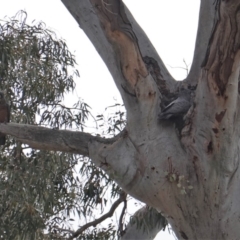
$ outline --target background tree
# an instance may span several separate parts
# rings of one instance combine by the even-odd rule
[[[88,156],[126,191],[136,198],[162,212],[171,224],[178,238],[183,239],[236,239],[239,235],[237,224],[239,216],[238,203],[239,181],[239,145],[238,141],[239,131],[238,105],[239,53],[239,1],[201,1],[199,25],[192,67],[187,78],[180,83],[175,81],[168,72],[146,36],[120,0],[102,1],[88,0],[79,2],[74,0],[62,1],[78,22],[96,48],[108,67],[122,96],[127,112],[126,128],[116,137],[109,139],[102,138],[79,132],[72,133],[60,130],[53,133],[49,129],[34,127],[29,125],[1,124],[0,130],[15,137],[21,141],[37,148],[79,153]],[[159,105],[165,98],[170,100],[175,97],[181,88],[195,89],[194,103],[187,115],[186,121],[181,131],[176,130],[174,122],[158,122],[157,117],[160,110]],[[43,133],[46,139],[39,138]]]
[[[1,173],[0,196],[0,238],[5,239],[59,239],[76,237],[80,239],[114,239],[123,232],[126,221],[125,217],[127,206],[127,196],[104,172],[93,165],[90,159],[76,154],[32,149],[21,141],[8,137],[7,144],[2,147],[0,158]],[[4,89],[5,95],[11,106],[11,121],[23,124],[31,124],[37,126],[47,126],[53,133],[61,128],[68,129],[84,129],[84,123],[90,114],[88,105],[80,100],[70,107],[63,104],[65,94],[74,92],[75,86],[74,81],[79,75],[75,67],[75,58],[69,51],[64,41],[58,39],[54,33],[45,28],[45,24],[41,22],[31,26],[26,24],[27,16],[25,12],[19,12],[16,16],[7,21],[2,21],[1,27],[0,44],[1,61],[0,70],[1,81],[0,89]],[[125,112],[121,110],[120,104],[113,106],[116,112],[105,118],[104,114],[96,116],[103,135],[115,136],[125,125]],[[118,224],[111,223],[107,225],[99,226],[105,219],[110,218],[121,203],[125,203]],[[166,227],[166,222],[163,217],[152,209],[145,218],[155,217],[154,225],[156,229]],[[151,224],[143,224],[142,216],[133,218],[134,229],[142,227],[146,233]],[[82,226],[75,232],[77,221],[80,217]],[[94,217],[97,211],[101,217]],[[108,205],[113,201],[113,206]]]

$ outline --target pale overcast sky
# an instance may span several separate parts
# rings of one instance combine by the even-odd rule
[[[29,20],[44,21],[48,27],[57,33],[58,37],[65,39],[71,51],[75,53],[80,74],[80,79],[77,85],[78,96],[91,106],[94,113],[102,113],[105,107],[115,103],[114,98],[121,102],[121,98],[109,73],[105,65],[100,58],[94,48],[78,25],[62,4],[60,0],[8,0],[6,1],[0,0],[2,2],[0,10],[0,20],[7,16],[14,16],[18,10],[26,10]],[[186,71],[178,67],[184,67],[183,58],[187,64],[191,64],[195,42],[195,38],[197,29],[199,6],[200,2],[199,0],[137,0],[124,0],[125,4],[128,6],[135,18],[145,31],[172,75],[177,79],[183,79],[186,75]],[[155,239],[171,240],[176,239],[166,231],[158,235]]]

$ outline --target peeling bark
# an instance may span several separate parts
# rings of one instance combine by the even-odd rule
[[[201,4],[200,8],[199,17],[198,30],[196,38],[195,48],[193,60],[191,68],[189,74],[186,79],[185,81],[187,81],[190,85],[195,86],[198,82],[201,72],[201,67],[205,58],[208,49],[208,45],[209,39],[219,18],[218,13],[216,9],[218,5],[218,1],[212,0],[201,0]]]
[[[118,56],[121,65],[121,69],[124,77],[130,84],[133,89],[136,84],[138,79],[138,75],[145,76],[148,74],[147,70],[141,56],[138,45],[136,36],[133,31],[124,11],[124,7],[122,1],[106,2],[101,2],[97,0],[91,0],[92,4],[93,5],[100,20],[100,22],[107,38],[112,44],[113,48]]]
[[[226,89],[226,85],[228,84],[229,78],[232,72],[233,65],[236,60],[234,60],[236,53],[239,49],[240,44],[239,25],[240,18],[239,5],[239,1],[233,1],[229,2],[227,1],[223,1],[218,10],[219,12],[219,19],[217,22],[209,42],[209,51],[206,57],[206,64],[203,65],[203,67],[213,74],[213,80],[216,85],[219,94],[223,95]]]
[[[240,197],[239,138],[240,132],[239,95],[240,50],[240,0],[224,1],[202,0],[200,15],[199,26],[193,63],[189,76],[185,81],[181,82],[174,81],[168,73],[149,40],[120,0],[107,0],[103,1],[91,0],[61,0],[85,32],[94,45],[107,66],[123,98],[127,113],[127,126],[123,133],[113,139],[105,139],[92,136],[90,134],[55,130],[30,126],[13,124],[0,124],[0,131],[16,137],[25,143],[29,143],[33,147],[50,150],[66,151],[83,154],[89,156],[95,164],[105,170],[126,192],[162,213],[167,219],[179,239],[238,239],[240,235],[240,229],[237,224],[240,218],[239,201]],[[176,130],[176,121],[158,121],[157,116],[160,111],[159,105],[163,98],[169,96],[169,92],[175,96],[181,87],[196,86],[194,102],[184,119],[183,129]]]

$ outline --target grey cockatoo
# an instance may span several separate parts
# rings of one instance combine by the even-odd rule
[[[179,94],[178,98],[173,101],[163,109],[161,113],[157,116],[160,120],[165,119],[169,119],[171,118],[183,116],[185,114],[186,114],[189,109],[191,105],[191,91],[186,89],[182,91]]]

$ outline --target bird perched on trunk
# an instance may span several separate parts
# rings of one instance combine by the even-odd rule
[[[189,109],[191,105],[191,91],[186,89],[180,92],[178,98],[173,101],[163,109],[161,113],[157,116],[160,120],[165,119],[172,119],[176,117],[181,117],[185,115]]]
[[[0,92],[0,123],[4,123],[9,122],[10,118],[10,110],[9,106],[6,101],[4,97],[4,96],[3,92]],[[0,145],[4,145],[6,140],[6,135],[2,133],[0,133]]]

